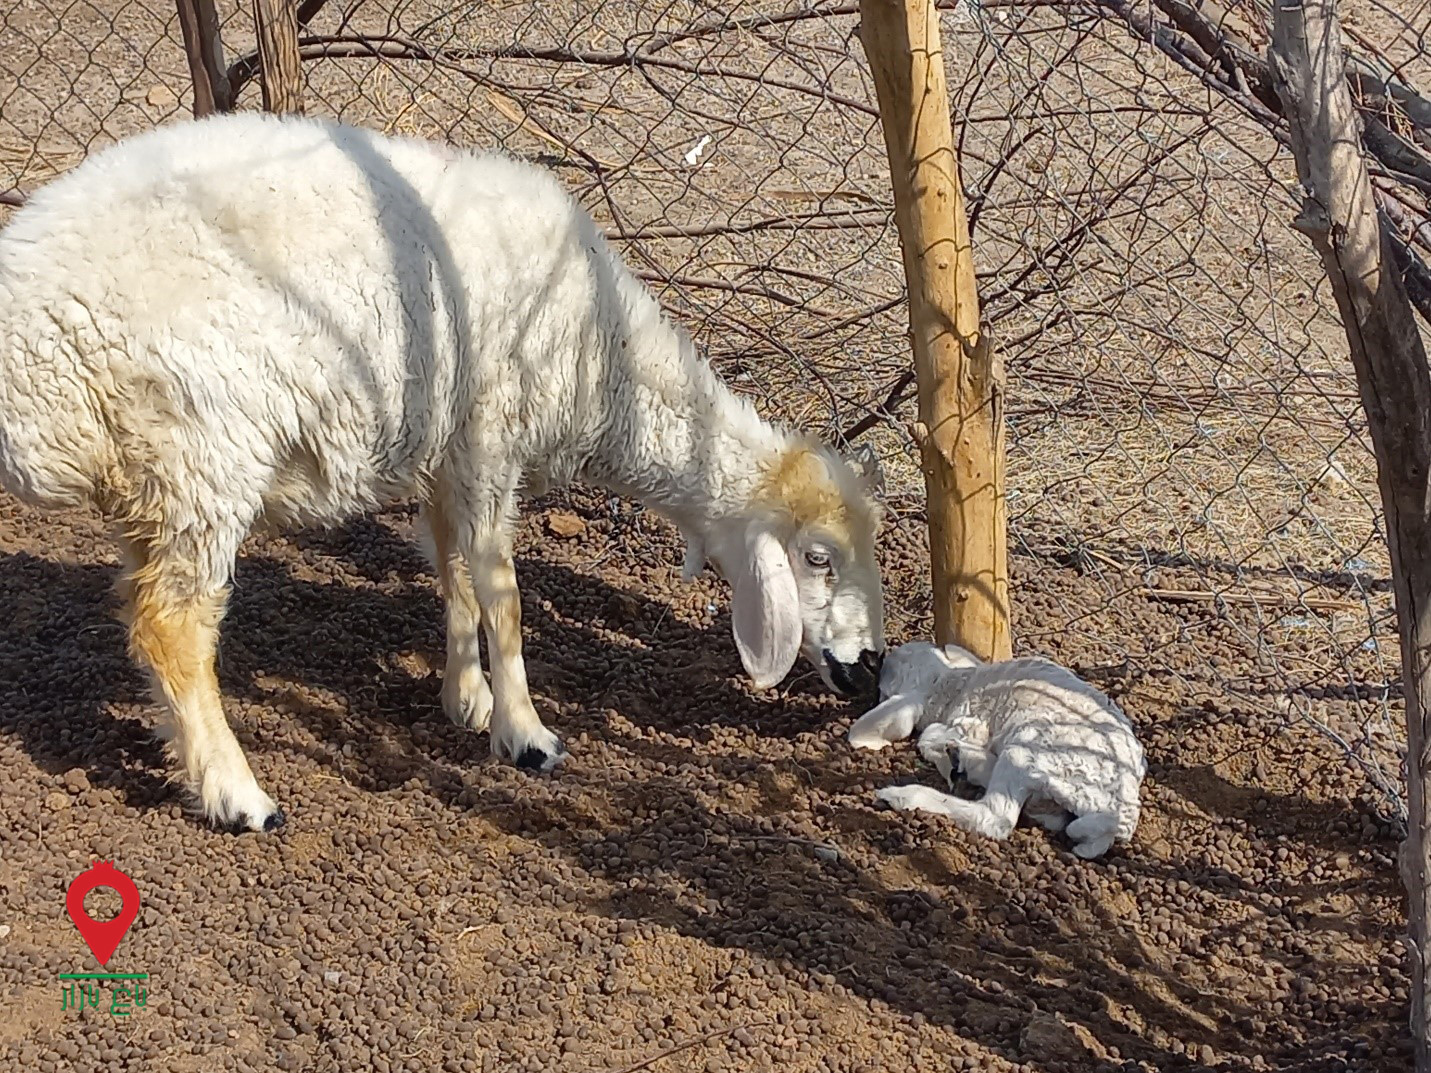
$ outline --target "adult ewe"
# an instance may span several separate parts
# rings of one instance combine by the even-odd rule
[[[457,723],[491,731],[492,752],[531,770],[554,768],[565,749],[534,711],[524,668],[511,536],[518,495],[578,478],[639,500],[675,520],[689,541],[688,572],[710,560],[733,585],[733,634],[745,668],[760,689],[779,683],[802,651],[837,692],[873,689],[884,644],[871,459],[848,462],[812,439],[767,423],[723,385],[552,174],[503,155],[479,154],[315,120],[242,113],[160,128],[103,151],[37,193],[0,235],[0,484],[41,508],[94,507],[110,522],[128,563],[123,585],[132,656],[148,670],[171,719],[171,745],[207,817],[220,825],[271,831],[284,816],[258,784],[223,715],[213,661],[237,550],[253,526],[331,525],[400,500],[420,499],[447,610],[446,712]],[[489,645],[490,687],[479,662],[479,633]]]

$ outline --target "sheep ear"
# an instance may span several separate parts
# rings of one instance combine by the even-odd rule
[[[732,626],[735,642],[743,664],[757,689],[767,689],[777,684],[789,673],[798,655],[803,633],[798,588],[788,557],[781,543],[767,526],[755,523],[746,530],[744,556],[736,567],[733,581]]]
[[[870,489],[877,492],[882,491],[884,484],[882,468],[877,455],[869,444],[860,444],[850,452],[849,459],[852,466]]]

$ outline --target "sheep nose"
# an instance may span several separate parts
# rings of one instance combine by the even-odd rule
[[[848,696],[872,692],[878,688],[879,670],[883,658],[882,654],[867,650],[862,652],[857,662],[846,663],[839,660],[827,649],[821,652],[829,669],[831,682],[839,692]]]

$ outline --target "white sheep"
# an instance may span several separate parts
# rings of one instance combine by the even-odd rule
[[[818,441],[768,422],[725,386],[551,173],[503,154],[471,152],[314,119],[243,113],[161,127],[100,152],[35,194],[0,235],[0,484],[40,508],[95,507],[111,524],[128,564],[123,583],[132,657],[147,668],[171,721],[171,744],[208,818],[219,824],[271,831],[284,817],[258,784],[225,719],[213,666],[236,553],[253,526],[328,525],[406,499],[419,498],[447,611],[444,708],[455,723],[491,731],[491,751],[528,769],[551,770],[566,752],[533,708],[524,667],[511,537],[518,497],[578,479],[635,498],[673,520],[689,540],[688,574],[710,561],[732,585],[733,639],[756,687],[778,684],[803,651],[832,690],[874,692],[883,642],[881,583],[875,558],[877,467],[867,452],[847,461]],[[479,633],[490,647],[490,686],[480,664]]]
[[[967,831],[1003,841],[1011,834],[1022,811],[1050,831],[1066,830],[1076,854],[1087,859],[1102,855],[1115,841],[1129,842],[1140,818],[1140,787],[1147,770],[1143,751],[1125,714],[1107,696],[1062,667],[1037,656],[986,664],[959,646],[914,642],[891,649],[882,666],[880,688],[882,701],[854,723],[847,738],[856,748],[879,749],[920,729],[919,750],[952,786],[956,767],[970,782],[986,789],[976,802],[922,785],[887,787],[877,792],[878,799],[898,809],[924,811],[947,816]]]

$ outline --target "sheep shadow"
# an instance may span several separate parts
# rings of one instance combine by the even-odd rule
[[[477,795],[470,806],[502,831],[543,843],[610,886],[611,895],[587,903],[587,909],[618,919],[650,923],[711,945],[742,950],[807,974],[812,992],[846,992],[962,1035],[1017,1064],[1037,1057],[1024,1034],[1031,1021],[1054,1013],[1088,1030],[1109,1059],[1150,1062],[1158,1069],[1204,1068],[1188,1056],[1203,1044],[1241,1054],[1263,1010],[1213,992],[1183,975],[1131,928],[1123,906],[1086,898],[1080,870],[1108,866],[1075,864],[1067,854],[1045,856],[1038,882],[1056,881],[1069,900],[1067,917],[1025,906],[1017,884],[1001,884],[995,858],[1005,850],[981,854],[984,866],[977,874],[920,845],[904,819],[865,810],[842,810],[840,848],[803,837],[781,822],[781,802],[767,795],[738,815],[713,813],[679,777],[623,783],[613,788],[613,812],[641,817],[619,825],[576,821],[561,804],[510,800],[505,794]],[[1120,855],[1111,867],[1168,883],[1180,877],[1177,866]],[[1132,1029],[1138,1023],[1179,1041],[1188,1054],[1163,1049]],[[1389,1003],[1363,1013],[1390,1022],[1398,1011]],[[1113,1069],[1090,1053],[1072,1068]],[[641,740],[624,739],[623,746],[645,753]],[[891,876],[881,863],[899,865]],[[665,750],[649,754],[667,762]]]
[[[149,808],[172,796],[163,747],[147,723],[115,713],[115,706],[147,706],[150,692],[126,654],[123,628],[114,618],[113,571],[99,566],[62,564],[21,552],[0,555],[0,620],[6,624],[0,654],[0,735],[16,741],[36,766],[52,776],[77,767],[85,771],[91,784],[120,792],[132,805]]]

